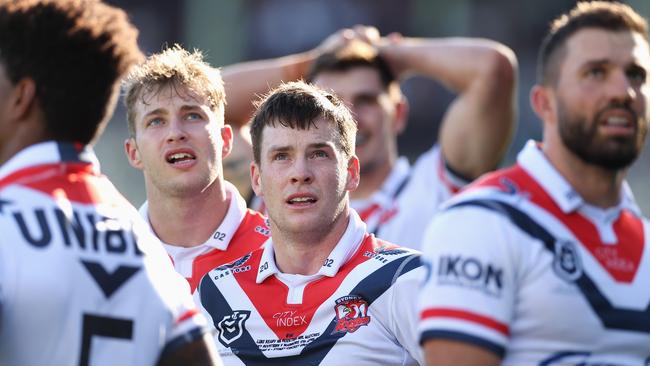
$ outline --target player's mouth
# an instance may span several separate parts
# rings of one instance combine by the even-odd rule
[[[598,114],[598,125],[602,131],[609,135],[620,136],[626,136],[635,135],[637,128],[637,121],[636,114],[632,111],[626,108],[609,108]]]
[[[196,161],[196,157],[192,151],[188,150],[176,150],[170,152],[166,154],[165,158],[168,163],[178,167],[190,165]]]
[[[300,194],[295,194],[291,195],[286,199],[286,203],[293,207],[308,207],[315,204],[318,200],[315,195],[302,193]]]

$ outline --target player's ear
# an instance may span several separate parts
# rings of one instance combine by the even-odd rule
[[[36,97],[36,85],[33,79],[26,77],[19,80],[14,86],[9,96],[9,107],[8,112],[13,120],[19,120],[27,115],[34,104]]]
[[[129,162],[132,167],[142,170],[143,166],[141,160],[135,139],[132,137],[130,137],[125,140],[124,145],[126,155]]]
[[[221,128],[221,136],[223,141],[222,152],[222,159],[226,157],[231,153],[233,145],[233,131],[230,125],[227,124],[222,127]]]
[[[260,177],[260,169],[258,165],[254,160],[250,165],[251,186],[254,192],[258,197],[262,197],[263,196],[262,185]]]
[[[555,100],[554,92],[552,88],[538,84],[531,89],[530,98],[531,107],[539,118],[545,123],[549,122],[554,123],[557,118],[557,110]]]
[[[394,125],[393,127],[395,135],[399,135],[403,132],[407,125],[410,108],[408,101],[404,95],[400,92],[398,96],[399,99],[395,106],[395,114]]]
[[[347,170],[346,191],[352,191],[356,190],[359,184],[360,180],[360,165],[358,157],[355,155],[353,155],[348,159]]]

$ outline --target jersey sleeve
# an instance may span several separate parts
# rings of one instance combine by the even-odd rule
[[[443,212],[435,217],[425,233],[423,244],[423,261],[427,272],[419,297],[419,309],[420,321],[419,325],[420,343],[437,338],[466,342],[485,348],[503,357],[510,332],[510,326],[513,316],[519,265],[518,255],[504,226],[506,224],[502,218],[484,209],[473,207],[456,207]]]
[[[150,233],[146,233],[147,239],[151,239],[153,244],[143,246],[147,255],[146,265],[152,282],[163,303],[170,315],[164,338],[164,347],[161,354],[175,350],[203,336],[208,330],[206,320],[197,308],[193,300],[188,282],[174,270],[170,260],[163,248],[153,237],[149,237]],[[144,240],[140,243],[148,241]]]
[[[414,174],[415,178],[428,183],[430,191],[432,182],[439,186],[438,189],[444,192],[447,198],[454,194],[471,182],[470,181],[456,173],[449,167],[442,153],[441,145],[435,144],[432,148],[425,152],[419,157],[414,165]]]

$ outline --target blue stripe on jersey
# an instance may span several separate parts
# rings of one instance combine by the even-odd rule
[[[199,293],[201,304],[206,310],[211,315],[215,329],[219,329],[218,324],[224,317],[229,315],[234,312],[225,298],[211,279],[210,272],[202,278],[197,289]],[[266,358],[257,346],[249,332],[244,329],[241,336],[230,344],[230,349],[239,354],[243,353],[248,359],[259,361],[266,360]]]
[[[440,330],[431,330],[423,332],[420,338],[420,344],[422,344],[426,341],[434,339],[443,339],[460,341],[464,343],[473,344],[482,348],[488,349],[496,354],[501,358],[503,358],[505,354],[505,348],[498,344],[483,338],[468,334],[454,331]]]
[[[650,333],[650,304],[642,311],[615,308],[607,298],[602,294],[597,286],[584,270],[579,278],[574,281],[606,328]],[[554,254],[557,240],[552,234],[525,213],[506,203],[495,200],[471,200],[458,203],[449,207],[448,209],[471,206],[487,208],[504,216],[528,235],[543,242],[547,250]]]
[[[348,333],[342,332],[333,332],[338,319],[334,317],[327,329],[316,339],[306,346],[299,355],[272,358],[268,358],[260,351],[251,335],[246,329],[241,336],[230,344],[231,350],[248,366],[281,365],[293,366],[312,365],[319,365],[324,358],[340,338]],[[384,265],[358,283],[349,294],[361,296],[367,301],[369,306],[392,286],[398,277],[420,267],[422,263],[419,254],[412,254],[392,261]],[[202,305],[211,315],[216,328],[218,322],[225,317],[234,312],[208,274],[202,280],[199,286],[199,293]]]

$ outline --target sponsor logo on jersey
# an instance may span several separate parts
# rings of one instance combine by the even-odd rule
[[[255,227],[255,231],[265,236],[270,237],[270,229],[267,228],[269,227],[257,226]]]
[[[402,254],[407,252],[407,250],[400,248],[395,248],[379,247],[375,252],[380,255],[397,255]]]
[[[556,274],[561,278],[567,281],[572,282],[578,279],[582,274],[582,266],[580,258],[575,245],[573,242],[566,240],[557,240],[555,244],[555,254],[553,262],[553,268]]]
[[[349,295],[340,298],[335,301],[335,311],[338,320],[333,333],[347,332],[352,333],[354,332],[362,326],[368,325],[371,319],[367,316],[368,304],[362,297],[355,295]]]
[[[250,316],[251,311],[239,310],[229,315],[224,316],[217,324],[218,338],[220,342],[226,347],[241,337],[245,328],[245,322]]]
[[[273,314],[273,319],[276,319],[276,327],[289,327],[300,326],[308,324],[306,319],[306,315],[297,314],[297,311],[293,310],[283,311]]]
[[[437,274],[439,284],[452,285],[467,287],[476,289],[493,296],[500,296],[502,291],[503,283],[503,269],[496,266],[490,263],[485,263],[474,257],[465,257],[458,255],[444,255],[439,258]]]
[[[229,263],[216,267],[215,270],[220,271],[226,270],[229,269],[236,267],[240,267],[241,266],[249,260],[251,256],[251,254],[249,253],[242,257],[230,263]]]
[[[15,223],[26,242],[35,248],[44,249],[53,243],[63,243],[64,248],[77,251],[90,252],[99,252],[114,255],[127,255],[142,256],[131,222],[103,216],[90,209],[75,208],[70,211],[64,211],[59,207],[53,208],[39,208],[20,210],[12,213]]]

